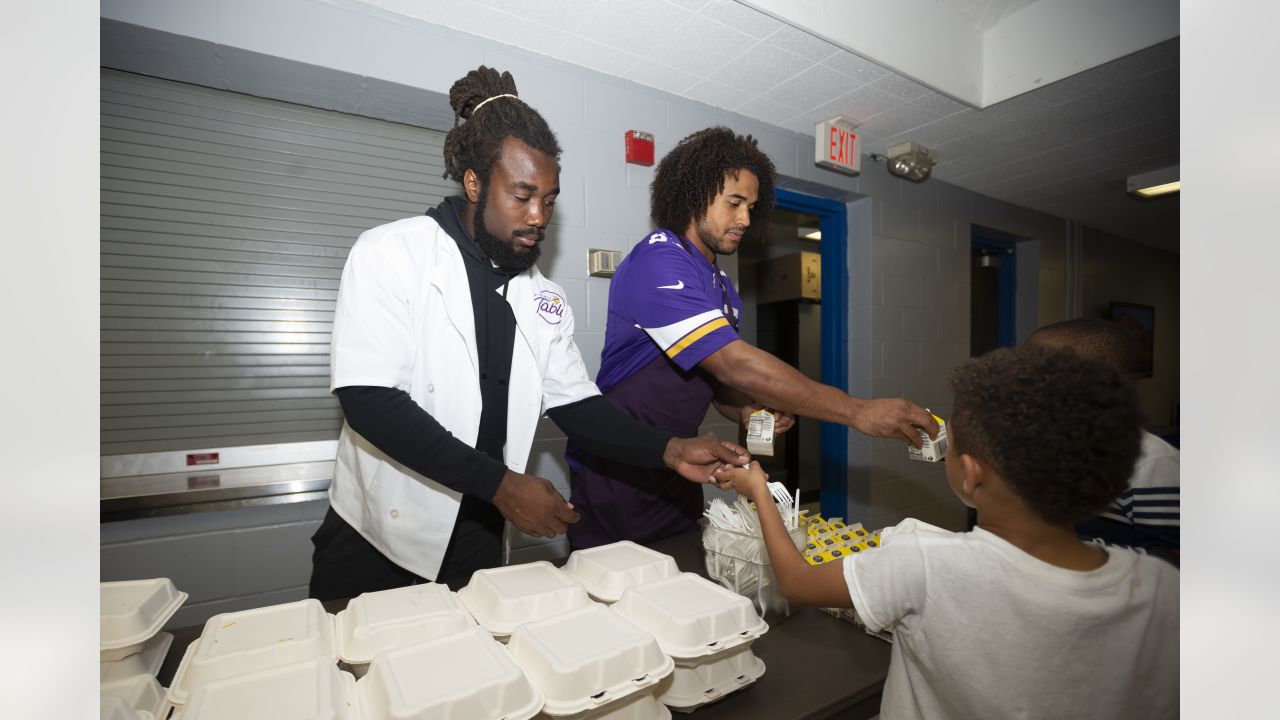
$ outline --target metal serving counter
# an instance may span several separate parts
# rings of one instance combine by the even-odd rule
[[[753,643],[752,650],[765,662],[766,672],[756,683],[717,702],[698,708],[693,715],[700,720],[734,719],[803,720],[822,718],[844,718],[855,720],[877,715],[892,648],[884,641],[869,636],[861,629],[813,608],[804,608],[785,618],[766,617],[770,624],[768,632]],[[707,575],[698,531],[649,544],[654,549],[672,556],[681,570]],[[173,630],[174,639],[158,678],[167,688],[188,645],[200,635],[200,625]],[[331,613],[345,608],[346,600],[325,603]]]

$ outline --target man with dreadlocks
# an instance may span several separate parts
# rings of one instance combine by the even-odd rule
[[[750,136],[738,136],[725,127],[698,131],[683,139],[658,165],[651,188],[651,216],[660,228],[641,240],[619,266],[611,282],[605,341],[597,383],[606,396],[633,417],[680,435],[696,433],[711,403],[729,420],[745,423],[754,409],[766,406],[782,412],[775,430],[789,429],[796,415],[849,425],[868,435],[896,438],[919,445],[917,425],[936,437],[938,426],[926,410],[903,399],[863,400],[814,381],[772,355],[741,340],[737,330],[742,301],[727,274],[717,266],[716,256],[735,254],[746,233],[764,233],[774,205],[774,166]],[[646,542],[695,529],[704,505],[701,488],[679,480],[668,472],[624,466],[571,440],[567,455],[571,470],[571,501],[584,517],[567,532],[573,549],[585,548],[625,539]]]
[[[430,579],[460,589],[475,570],[502,564],[505,521],[534,536],[555,537],[580,517],[547,480],[524,473],[538,419],[545,411],[567,435],[592,451],[651,468],[669,468],[696,482],[705,482],[722,462],[746,462],[743,449],[710,437],[685,439],[633,420],[604,399],[590,379],[573,339],[574,320],[560,287],[542,276],[534,264],[559,191],[559,143],[541,115],[518,97],[512,76],[483,66],[453,84],[449,98],[457,120],[444,141],[445,176],[461,182],[462,196],[448,198],[422,216],[397,221],[365,231],[353,246],[342,274],[332,335],[331,384],[345,415],[329,497],[331,508],[315,535],[310,595],[319,599],[344,598]]]

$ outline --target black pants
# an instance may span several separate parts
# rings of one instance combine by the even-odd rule
[[[366,593],[411,585],[429,581],[401,567],[381,553],[330,507],[321,525],[311,539],[313,544],[313,566],[308,595],[318,600],[348,599]],[[436,582],[446,584],[455,591],[466,585],[475,571],[501,565],[504,518],[492,504],[469,495],[463,495],[456,522]]]

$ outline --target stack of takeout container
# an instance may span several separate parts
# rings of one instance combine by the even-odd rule
[[[357,718],[353,677],[337,668],[333,618],[317,600],[307,600],[216,615],[207,621],[199,638],[188,646],[168,693],[168,700],[179,709],[175,717],[184,720],[209,720],[220,718],[250,720],[303,715],[316,710],[314,717],[329,717],[338,720]]]
[[[512,658],[508,650],[483,628],[472,625],[430,640],[378,653],[365,676],[356,683],[363,720],[469,720],[473,718],[500,718],[504,720],[527,720],[537,714],[544,704],[543,696]]]
[[[187,599],[187,594],[177,590],[168,578],[100,583],[100,687],[102,716],[125,720],[161,718],[166,714],[165,690],[155,678],[173,639],[172,635],[159,631]]]
[[[751,684],[764,674],[765,665],[751,650],[752,643],[769,629],[750,600],[693,573],[683,573],[674,577],[628,588],[611,608],[656,638],[664,652],[675,660],[672,676],[657,688],[658,700],[673,710],[688,712]]]
[[[582,584],[545,560],[529,563],[476,571],[467,586],[458,591],[457,598],[462,607],[482,626],[501,642],[506,642],[519,625],[595,604]]]
[[[663,715],[653,713],[657,705],[635,696],[652,695],[657,685],[671,674],[674,665],[652,634],[640,628],[609,607],[594,603],[516,627],[507,646],[516,662],[544,697],[543,714],[550,717],[580,719],[606,717],[632,717],[645,720]]]
[[[362,594],[349,602],[345,609],[337,614],[335,622],[336,655],[357,679],[364,676],[375,656],[382,652],[436,639],[475,626],[475,621],[458,603],[455,596],[445,584],[425,583],[393,589]]]
[[[616,602],[628,587],[668,578],[680,574],[675,560],[670,556],[644,547],[633,542],[624,540],[607,545],[571,552],[563,570],[583,585],[594,600],[609,604]]]

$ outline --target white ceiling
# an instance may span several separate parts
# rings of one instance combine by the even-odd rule
[[[1178,197],[1139,202],[1125,195],[1125,177],[1179,163],[1179,45],[1177,37],[982,109],[966,105],[866,58],[733,0],[360,0],[365,3],[587,67],[808,135],[817,122],[841,114],[859,124],[864,154],[883,152],[889,145],[910,139],[937,151],[935,177],[984,195],[1056,215],[1174,252],[1178,251]],[[1038,0],[937,0],[981,29],[990,28]],[[864,161],[862,173],[883,172],[883,167]],[[814,5],[816,0],[797,0],[798,6]]]

